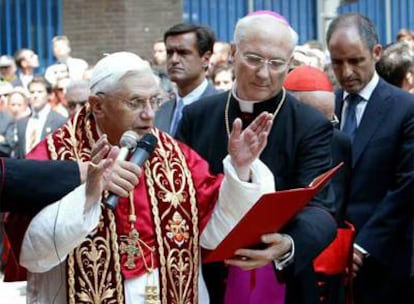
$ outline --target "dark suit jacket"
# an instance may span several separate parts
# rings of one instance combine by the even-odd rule
[[[366,301],[360,303],[387,303],[393,298],[394,303],[412,303],[410,302],[399,302],[397,297],[406,293],[407,289],[401,289],[407,282],[410,270],[412,238],[413,237],[412,222],[414,199],[413,191],[414,187],[413,179],[414,165],[414,96],[395,87],[380,79],[367,105],[355,137],[352,148],[352,176],[347,215],[357,230],[356,243],[366,250],[370,254],[356,279],[356,287],[360,286],[362,295],[366,297]],[[343,105],[342,96],[343,92],[339,91],[336,97],[336,111],[340,120]],[[395,286],[388,282],[396,282]]]
[[[328,120],[314,109],[300,102],[288,94],[285,102],[274,122],[268,138],[268,143],[260,158],[270,169],[274,174],[277,190],[288,189],[307,186],[315,177],[331,168],[331,147],[332,127]],[[295,241],[295,254],[294,263],[286,269],[281,274],[288,284],[287,297],[287,303],[317,303],[318,299],[315,280],[312,276],[312,261],[334,238],[336,231],[336,225],[332,215],[325,210],[333,210],[333,196],[330,187],[319,193],[310,204],[283,228],[282,232],[289,234]],[[227,144],[228,140],[225,124],[225,109],[228,92],[209,97],[188,106],[184,109],[182,120],[178,127],[177,138],[183,141],[189,145],[208,161],[213,172],[218,173],[223,171],[222,160],[227,153]],[[216,277],[210,278],[206,277],[212,303],[221,303],[223,289],[218,285],[221,279]],[[264,111],[274,112],[281,96],[281,93],[275,98],[254,105],[254,117]],[[231,97],[229,109],[229,122],[232,123],[236,117],[241,117],[240,109],[237,101]]]
[[[25,150],[26,144],[26,131],[28,123],[30,117],[25,117],[19,120],[18,120],[16,124],[18,141],[15,149],[17,157],[23,159],[28,151]],[[63,125],[67,120],[67,118],[56,112],[51,110],[48,115],[44,126],[42,132],[41,138],[45,138],[49,134]]]
[[[11,211],[26,214],[30,214],[38,212],[45,206],[56,201],[72,190],[80,184],[80,175],[78,166],[76,162],[68,161],[47,161],[19,160],[7,158],[0,158],[0,212]]]
[[[333,164],[336,165],[343,161],[344,164],[342,168],[332,179],[332,185],[334,190],[335,196],[335,201],[336,217],[338,225],[342,226],[343,222],[346,218],[346,208],[347,210],[349,188],[351,176],[352,154],[352,148],[350,140],[347,135],[346,135],[339,130],[335,128],[333,134],[331,146]]]
[[[156,113],[155,120],[155,126],[159,129],[165,132],[169,133],[173,116],[175,109],[176,103],[175,99],[173,99],[168,101],[161,105],[161,106]],[[208,85],[205,90],[201,96],[201,98],[217,94],[218,92],[215,88],[211,83],[208,83]]]

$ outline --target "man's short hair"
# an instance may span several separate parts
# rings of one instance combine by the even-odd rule
[[[62,41],[66,43],[69,47],[70,45],[70,41],[67,36],[63,35],[58,35],[60,36],[54,36],[52,39],[52,43],[59,42],[57,41]]]
[[[47,93],[50,94],[52,93],[52,87],[51,83],[47,81],[45,77],[41,76],[36,76],[29,82],[28,87],[35,83],[39,83],[43,85],[46,89]]]
[[[18,50],[14,53],[14,59],[16,64],[18,68],[21,68],[21,62],[25,59],[27,59],[24,57],[24,53],[31,50],[26,48],[22,48]]]
[[[340,28],[354,28],[357,30],[362,42],[371,50],[379,43],[378,35],[375,26],[369,18],[358,13],[348,13],[346,14],[340,15],[333,20],[330,24],[327,31],[326,37],[326,41],[328,45],[332,35]]]
[[[184,23],[180,23],[173,26],[167,30],[164,34],[164,42],[166,43],[167,38],[171,36],[175,36],[184,34],[189,33],[195,33],[197,42],[197,47],[199,55],[202,56],[208,51],[213,52],[213,48],[215,40],[215,35],[213,31],[209,28],[204,26]]]

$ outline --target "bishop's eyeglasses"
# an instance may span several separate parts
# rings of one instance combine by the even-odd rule
[[[267,59],[259,55],[250,53],[247,53],[242,55],[242,56],[246,62],[246,63],[252,67],[257,68],[261,67],[265,64],[267,64],[270,70],[274,72],[281,72],[286,69],[286,68],[288,64],[286,61],[279,59]]]

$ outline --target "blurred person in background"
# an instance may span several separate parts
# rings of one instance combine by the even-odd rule
[[[55,111],[63,116],[67,118],[69,117],[68,109],[67,108],[66,91],[67,85],[72,81],[68,78],[63,78],[58,80],[57,80],[56,84],[52,87],[52,93],[49,98],[49,103],[54,111]]]
[[[8,111],[9,113],[14,119],[16,121],[24,117],[26,117],[30,115],[31,111],[29,104],[29,96],[26,90],[22,87],[14,87],[10,93],[9,97],[8,106]]]
[[[160,84],[161,88],[164,92],[168,94],[172,92],[173,88],[173,84],[171,82],[167,73],[166,63],[167,61],[167,55],[165,43],[162,39],[158,39],[153,45],[151,65],[154,72],[160,79]]]
[[[325,54],[321,51],[318,49],[314,48],[312,49],[304,45],[298,45],[300,46],[296,46],[293,55],[293,60],[291,66],[292,69],[299,66],[303,66],[302,65],[315,67],[323,71],[324,71],[326,62],[325,61]]]
[[[19,158],[25,158],[25,155],[41,141],[45,137],[61,126],[66,122],[67,118],[52,110],[50,103],[49,105],[50,94],[52,94],[52,88],[43,76],[36,76],[29,84],[30,100],[30,104],[32,111],[30,117],[26,117],[18,121],[16,125],[17,131],[17,142],[15,146],[16,156]]]
[[[11,82],[17,78],[16,72],[17,70],[13,57],[7,55],[4,55],[0,56],[0,80],[8,82]]]
[[[167,58],[166,47],[164,42],[162,39],[158,39],[153,45],[152,56],[152,60],[151,62],[153,66],[161,67],[165,67],[166,65]]]
[[[386,46],[382,53],[380,60],[376,64],[376,69],[379,75],[385,80],[389,83],[394,85],[404,90],[409,92],[414,93],[414,52],[411,51],[409,45],[403,42],[399,42]]]
[[[53,68],[48,68],[45,74],[45,77],[48,82],[53,86],[57,85],[58,80],[67,78],[70,79],[69,71],[67,65],[62,63],[57,63],[53,65]]]
[[[28,90],[28,84],[31,82],[35,75],[35,71],[39,66],[39,60],[37,54],[33,50],[24,48],[16,51],[14,57],[17,67],[18,67],[17,78],[12,81],[12,86],[21,86]]]
[[[215,67],[215,66],[223,64],[227,64],[231,63],[231,45],[228,43],[224,41],[215,41],[214,45],[213,46],[213,52],[210,58],[208,73],[210,78],[212,78],[212,74]]]
[[[411,52],[413,52],[414,54],[414,30],[410,30],[405,28],[401,28],[396,37],[396,41],[405,43],[408,45],[409,45]]]
[[[54,77],[52,75],[56,73],[55,69],[60,69],[59,64],[63,64],[66,65],[69,75],[70,80],[77,80],[82,79],[84,72],[88,68],[88,64],[85,60],[78,58],[71,57],[72,50],[70,45],[70,41],[67,36],[55,36],[52,40],[52,48],[53,54],[56,59],[56,63],[48,67],[45,73],[45,77]]]
[[[87,102],[89,95],[90,95],[89,82],[85,80],[80,80],[78,81],[73,81],[68,85],[66,89],[66,94],[67,106],[69,113],[70,118],[83,107]]]
[[[221,64],[215,65],[215,66],[212,73],[211,79],[216,89],[220,91],[226,91],[230,90],[233,84],[234,78],[235,78],[234,69],[232,65],[227,63],[223,63]]]
[[[0,111],[4,110],[7,106],[8,105],[8,101],[9,95],[13,88],[13,86],[8,82],[0,82]]]

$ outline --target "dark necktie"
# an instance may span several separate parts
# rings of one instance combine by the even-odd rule
[[[349,136],[349,137],[352,143],[354,140],[357,128],[356,109],[357,104],[363,99],[357,94],[350,94],[347,98],[348,104],[345,115],[345,119],[342,131]]]

